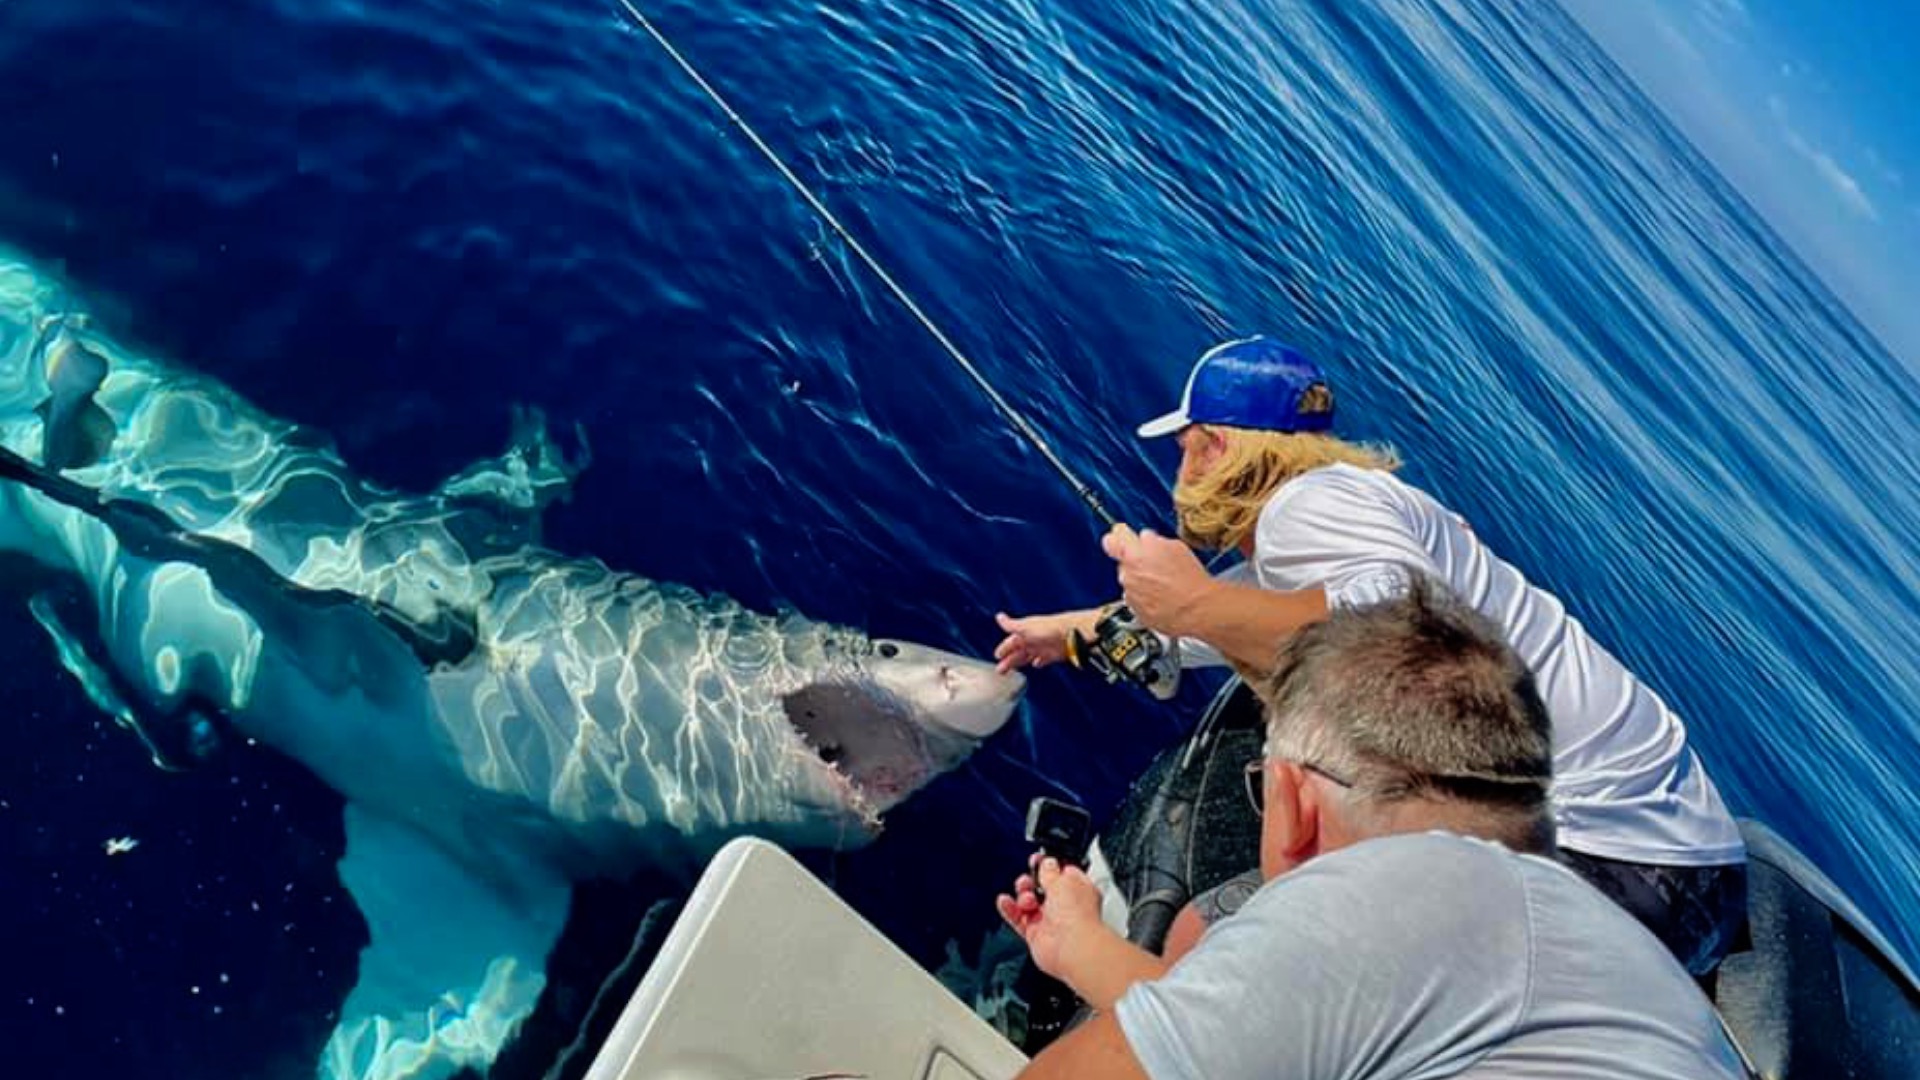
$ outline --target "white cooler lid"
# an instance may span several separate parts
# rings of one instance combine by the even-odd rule
[[[708,866],[654,961],[587,1074],[587,1080],[799,1080],[811,1077],[863,1077],[872,1080],[1007,1080],[1027,1063],[1022,1054],[778,846],[745,837],[728,843]]]

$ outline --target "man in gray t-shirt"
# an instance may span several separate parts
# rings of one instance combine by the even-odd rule
[[[1223,1080],[1518,1077],[1736,1080],[1744,1074],[1706,999],[1659,940],[1591,886],[1543,856],[1551,852],[1549,721],[1526,666],[1480,617],[1422,579],[1404,597],[1333,614],[1290,638],[1262,695],[1270,723],[1266,758],[1249,767],[1249,795],[1262,810],[1261,863],[1267,881],[1237,915],[1218,923],[1172,968],[1111,932],[1100,919],[1098,892],[1082,872],[1045,860],[998,902],[1001,913],[1025,938],[1037,965],[1069,985],[1100,1013],[1047,1049],[1021,1076]]]
[[[1407,1077],[1704,1078],[1742,1075],[1707,1001],[1654,937],[1595,889],[1554,862],[1443,832],[1373,838],[1321,857],[1265,885],[1237,914],[1213,927],[1194,951],[1160,980],[1133,984],[1113,1010],[1143,1074],[1158,1080],[1270,1080],[1277,1077]]]

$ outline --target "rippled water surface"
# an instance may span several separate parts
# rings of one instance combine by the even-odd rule
[[[985,3],[652,4],[648,11],[820,190],[1054,444],[1131,521],[1165,527],[1170,448],[1131,441],[1131,425],[1170,406],[1192,355],[1221,336],[1261,330],[1295,340],[1334,372],[1344,434],[1393,441],[1431,487],[1677,704],[1729,803],[1800,843],[1913,957],[1920,924],[1916,733],[1920,412],[1912,381],[1564,16],[1535,3],[1174,0]],[[952,365],[611,3],[281,0],[206,11],[150,1],[14,0],[0,15],[0,242],[59,270],[117,337],[221,380],[267,411],[329,432],[357,472],[421,490],[504,443],[516,404],[586,430],[594,455],[572,501],[549,515],[548,544],[654,577],[968,652],[992,648],[992,612],[1080,604],[1112,589],[1093,520]],[[0,1020],[13,1059],[84,1076],[308,1076],[366,933],[333,870],[342,846],[338,798],[287,760],[244,746],[195,772],[161,774],[60,672],[21,595],[4,604],[0,849],[6,856]],[[1193,718],[1204,686],[1170,709],[1052,671],[1034,679],[1025,713],[966,766],[901,808],[875,847],[816,863],[847,897],[930,967],[992,925],[989,896],[1019,859],[1020,808],[1042,792],[1111,807],[1134,772]],[[640,898],[612,888],[582,897],[555,972],[554,1016],[577,1015],[627,946]],[[540,1075],[566,1034],[511,1047],[502,1074]],[[116,858],[101,843],[125,834],[142,843]]]

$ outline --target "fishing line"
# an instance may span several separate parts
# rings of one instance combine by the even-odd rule
[[[1119,523],[1089,486],[1080,480],[1046,442],[1037,429],[994,388],[977,367],[795,172],[631,0],[617,0],[620,5],[768,161],[821,220],[825,223],[936,341],[1020,435],[1024,437],[1063,478],[1100,521],[1110,528]]]

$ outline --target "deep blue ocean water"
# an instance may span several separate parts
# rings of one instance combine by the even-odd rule
[[[1170,406],[1191,357],[1223,336],[1263,330],[1299,343],[1334,372],[1345,434],[1393,442],[1432,489],[1673,701],[1732,807],[1776,826],[1848,889],[1911,957],[1920,954],[1920,759],[1915,753],[1920,574],[1908,539],[1920,530],[1920,410],[1911,369],[1886,353],[1568,19],[1535,3],[1127,0],[1100,3],[672,3],[647,8],[1119,511],[1164,530],[1171,448],[1132,441],[1131,425]],[[420,489],[503,443],[517,403],[585,427],[596,458],[546,539],[647,575],[971,652],[993,647],[993,610],[1042,610],[1104,598],[1113,586],[1092,518],[970,385],[610,2],[258,0],[207,11],[148,1],[11,0],[0,11],[0,240],[62,269],[114,333],[225,381],[268,410],[329,431],[359,472]],[[366,933],[332,870],[342,845],[338,798],[287,760],[241,748],[198,772],[167,774],[85,702],[16,598],[1,605],[0,814],[0,1032],[24,1076],[308,1076]],[[1020,858],[1020,808],[1037,793],[1111,807],[1135,771],[1193,721],[1207,688],[1193,686],[1172,709],[1056,671],[1035,678],[1023,716],[958,772],[900,809],[875,847],[817,863],[848,898],[929,966],[992,926],[989,898]],[[624,949],[627,924],[595,948],[591,918],[573,992],[589,994]],[[142,847],[109,860],[101,841],[125,833]]]

